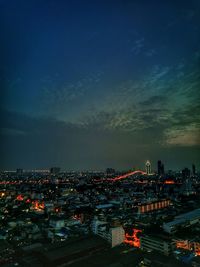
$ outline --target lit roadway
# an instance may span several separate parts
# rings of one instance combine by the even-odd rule
[[[142,174],[143,175],[147,174],[146,173],[146,172],[139,170],[135,170],[137,171],[130,172],[126,174],[113,178],[110,178],[107,180],[112,181],[116,181],[124,179],[129,177],[130,176],[134,175],[138,173]]]
[[[139,174],[146,175],[146,172],[145,172],[141,170],[138,170],[134,171],[127,173],[123,175],[118,176],[113,178],[108,178],[105,180],[113,182],[121,180],[128,178],[128,177],[139,173]],[[98,182],[103,181],[100,179],[96,179],[93,181]]]

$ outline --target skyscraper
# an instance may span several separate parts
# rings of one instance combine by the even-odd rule
[[[190,170],[188,168],[184,168],[182,171],[182,175],[183,179],[186,179],[190,177]]]
[[[23,173],[23,169],[19,168],[16,170],[16,174],[18,175],[22,175]]]
[[[147,175],[151,174],[151,164],[149,160],[147,160],[145,166],[146,171]]]
[[[50,169],[50,173],[54,175],[56,175],[60,173],[60,168],[58,167],[53,167]]]
[[[164,175],[164,164],[160,161],[162,160],[158,160],[157,167],[157,171],[159,176],[162,175]]]
[[[106,172],[108,175],[112,175],[115,174],[115,169],[111,168],[107,168],[106,171]]]
[[[194,164],[192,164],[192,174],[195,175],[196,173],[196,168]]]

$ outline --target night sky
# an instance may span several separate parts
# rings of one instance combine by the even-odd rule
[[[200,0],[105,0],[79,0],[0,0],[0,112],[1,116],[0,127],[0,169],[31,168],[48,168],[52,166],[59,166],[65,170],[103,170],[109,166],[117,169],[144,168],[144,163],[148,158],[155,168],[157,160],[160,159],[165,163],[166,169],[177,169],[190,166],[194,163],[200,170]]]

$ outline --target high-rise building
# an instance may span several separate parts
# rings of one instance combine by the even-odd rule
[[[157,171],[159,176],[162,175],[164,175],[164,164],[160,161],[162,160],[158,160],[157,167]]]
[[[60,173],[60,168],[58,167],[53,167],[50,169],[50,173],[54,175],[56,175]]]
[[[158,175],[161,175],[161,168],[162,164],[161,160],[158,160],[157,165],[157,169]]]
[[[194,164],[192,164],[192,174],[195,175],[196,175],[196,168]]]
[[[190,174],[190,170],[188,168],[184,168],[182,171],[183,184],[182,187],[182,193],[185,195],[190,195],[195,193],[194,188],[193,188],[191,179]]]
[[[115,169],[111,168],[107,168],[106,171],[106,172],[108,175],[112,175],[115,174]]]
[[[18,175],[22,175],[23,173],[23,169],[19,168],[16,170],[16,174]]]
[[[188,168],[184,168],[182,171],[182,175],[183,179],[186,179],[190,177],[190,170]]]
[[[151,164],[149,160],[147,160],[145,166],[146,171],[147,175],[151,174]]]

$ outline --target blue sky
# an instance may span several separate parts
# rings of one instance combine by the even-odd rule
[[[45,1],[0,0],[0,32],[2,41],[0,45],[1,57],[0,69],[1,93],[1,150],[3,154],[0,168],[15,168],[20,166],[26,168],[48,167],[56,164],[65,169],[104,169],[109,166],[119,169],[135,166],[143,167],[145,159],[149,159],[156,164],[157,159],[162,159],[169,168],[181,168],[199,162],[200,131],[200,94],[199,90],[200,80],[200,5],[199,1],[131,1],[127,0],[105,1]]]

